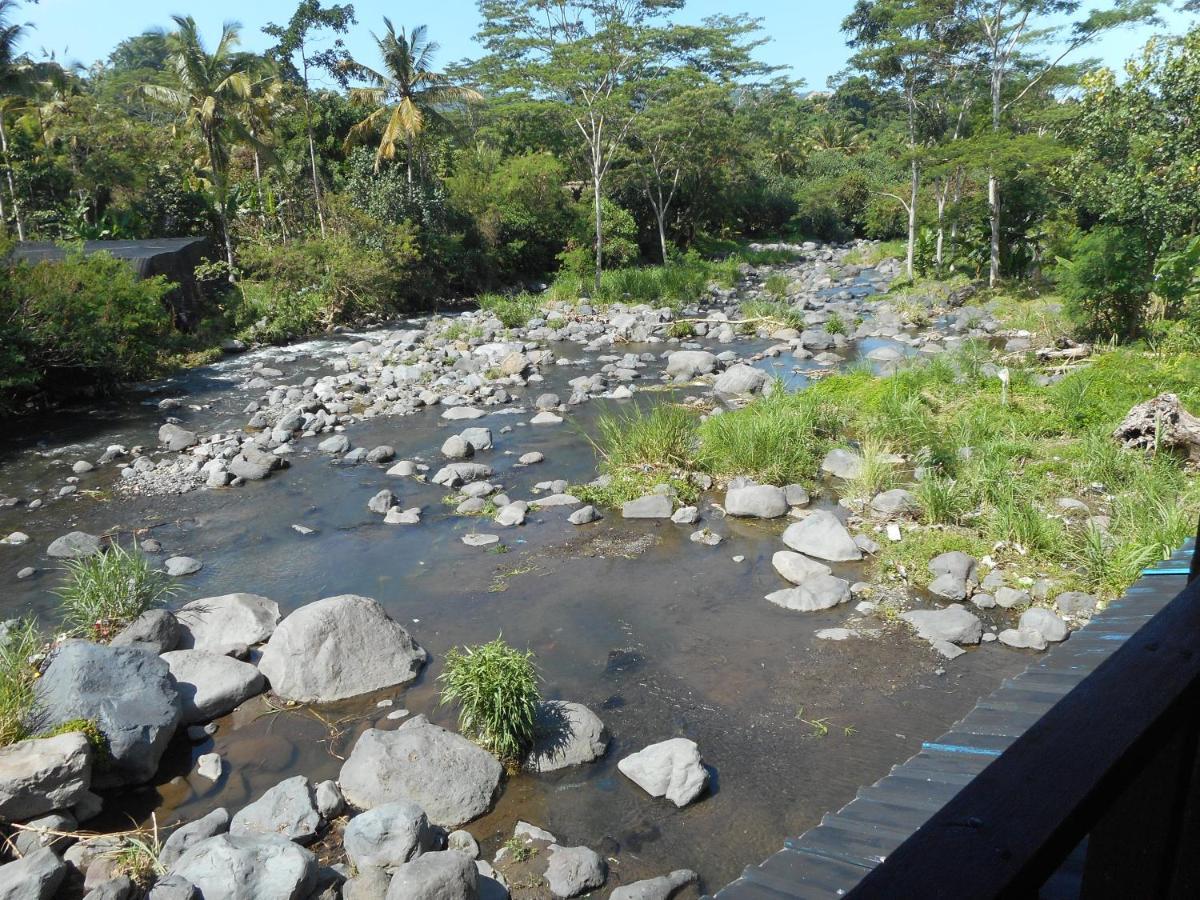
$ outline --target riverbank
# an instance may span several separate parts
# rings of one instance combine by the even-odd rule
[[[209,607],[235,591],[267,598],[257,629],[233,635],[233,619],[214,628],[208,652],[232,653],[266,679],[169,728],[153,773],[105,796],[105,808],[72,811],[78,826],[112,831],[128,821],[194,822],[218,810],[281,809],[274,786],[302,776],[286,807],[312,825],[285,856],[309,890],[319,877],[368,890],[340,834],[380,801],[345,769],[380,734],[426,734],[421,764],[483,774],[482,806],[451,814],[440,794],[418,799],[428,821],[449,831],[463,824],[516,896],[544,896],[549,886],[537,865],[560,857],[545,837],[510,841],[519,820],[550,830],[589,871],[603,870],[605,890],[684,868],[699,873],[699,889],[714,888],[816,819],[950,723],[1049,641],[1062,640],[1105,594],[1040,567],[1043,556],[992,545],[987,497],[958,507],[959,523],[927,521],[931,478],[979,485],[960,470],[916,471],[972,457],[983,436],[1026,439],[1018,424],[1044,422],[1034,451],[1003,457],[1017,484],[1064,445],[1069,413],[1096,408],[1095,427],[1144,387],[1135,375],[1144,358],[1107,355],[1068,363],[1094,368],[1102,408],[1066,399],[1074,375],[1036,360],[1037,336],[1011,332],[987,304],[939,295],[882,296],[899,269],[893,260],[869,269],[845,260],[856,248],[805,246],[794,263],[741,268],[734,285],[706,285],[698,302],[657,309],[548,298],[523,324],[506,325],[494,311],[403,322],[395,327],[234,356],[107,407],[64,414],[5,447],[0,533],[23,532],[30,540],[0,547],[12,614],[32,608],[54,624],[58,575],[45,550],[68,530],[128,543],[135,534],[156,565],[188,557],[171,609]],[[608,741],[600,758],[550,774],[497,774],[459,742],[451,710],[439,706],[436,677],[450,648],[488,641],[501,631],[510,644],[535,650],[547,698],[583,704],[603,722]],[[297,646],[312,601],[349,594],[375,599],[373,630],[398,635],[377,651],[351,625],[360,613],[338,612],[329,622],[360,637],[335,644],[338,671],[363,669],[407,632],[425,656],[387,669],[413,679],[382,684],[364,676],[352,695],[299,691],[270,657]],[[618,763],[676,737],[696,744],[703,791],[683,805],[649,796]],[[1035,494],[1037,511],[1066,531],[1083,513],[1056,507],[1084,482],[1062,478],[1060,490]],[[105,845],[83,841],[61,868],[62,879],[84,876]],[[1156,365],[1153,390],[1186,387],[1188,361]],[[1118,491],[1078,501],[1119,530]],[[638,437],[646,420],[679,412],[675,428]],[[354,807],[317,806],[338,780]],[[987,427],[967,432],[961,419],[975,402]],[[422,714],[446,732],[397,726]],[[447,863],[434,830],[423,855]],[[923,456],[930,433],[957,439]],[[939,545],[945,534],[969,536],[969,544]],[[996,372],[1011,370],[1004,403]],[[808,406],[819,401],[837,414],[825,419]],[[977,345],[978,373],[962,370]],[[210,858],[229,852],[213,837]]]

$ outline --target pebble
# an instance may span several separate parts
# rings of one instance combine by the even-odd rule
[[[498,544],[500,540],[498,535],[482,533],[470,533],[462,536],[461,541],[468,546],[475,547],[480,547]]]
[[[24,567],[17,572],[17,578],[22,580],[31,577],[36,573],[36,569],[32,567]]]
[[[216,753],[207,753],[201,755],[197,761],[196,771],[198,775],[210,781],[215,782],[219,780],[223,771],[223,761],[220,755]]]
[[[315,533],[316,530],[301,524],[292,524],[291,528],[301,535],[307,536]]]

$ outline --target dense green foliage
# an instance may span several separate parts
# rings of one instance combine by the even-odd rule
[[[57,591],[64,625],[95,640],[107,640],[142,613],[163,603],[175,591],[167,576],[154,568],[148,559],[135,548],[129,552],[114,542],[102,553],[78,560],[67,560],[64,583]]]
[[[445,669],[438,679],[443,682],[441,702],[458,704],[460,730],[503,761],[519,764],[535,739],[535,718],[540,697],[539,678],[531,651],[518,651],[499,638],[488,643],[461,649],[453,648],[446,654]]]
[[[19,240],[210,236],[216,260],[205,268],[213,299],[201,333],[180,341],[169,314],[151,307],[165,285],[135,285],[110,262],[73,260],[63,273],[35,267],[8,272],[0,297],[0,402],[12,407],[31,392],[82,380],[102,383],[145,375],[181,346],[191,348],[229,332],[251,340],[279,342],[342,323],[391,315],[450,296],[514,290],[552,280],[557,299],[690,303],[715,272],[699,259],[725,258],[752,235],[882,239],[921,276],[1059,281],[1082,333],[1099,337],[1169,334],[1177,344],[1194,331],[1200,253],[1189,253],[1200,230],[1199,135],[1193,108],[1200,84],[1200,31],[1158,38],[1126,66],[1124,77],[1073,59],[1111,29],[1151,19],[1155,0],[1110,0],[1089,7],[1049,0],[999,4],[982,0],[860,0],[842,25],[851,61],[826,92],[807,93],[754,58],[767,24],[734,13],[684,25],[684,0],[554,4],[548,19],[531,0],[482,0],[481,57],[440,70],[435,39],[421,27],[357,22],[353,6],[301,0],[289,20],[263,28],[275,43],[265,55],[243,52],[237,25],[208,42],[190,17],[176,17],[167,32],[130,36],[86,72],[32,59],[16,0],[2,0],[0,53],[0,228]],[[376,37],[376,59],[351,59],[341,39],[365,27]],[[519,322],[527,302],[505,305],[506,321]],[[119,290],[100,296],[95,284],[111,280]]]

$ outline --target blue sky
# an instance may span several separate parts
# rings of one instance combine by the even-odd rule
[[[295,0],[45,0],[18,10],[18,21],[30,21],[36,26],[23,47],[34,56],[53,51],[58,59],[88,64],[105,57],[119,40],[155,26],[169,26],[171,13],[192,13],[205,34],[216,36],[223,21],[234,20],[243,24],[243,47],[256,51],[269,43],[260,30],[267,21],[286,21],[295,7]],[[843,67],[848,53],[838,27],[854,0],[689,0],[683,19],[695,21],[716,13],[745,12],[763,20],[764,34],[771,40],[758,54],[769,63],[788,67],[793,77],[803,78],[809,88],[824,89],[827,79]],[[443,0],[433,3],[412,4],[393,0],[359,0],[354,4],[359,22],[347,41],[352,53],[371,65],[375,60],[369,32],[380,28],[382,16],[388,15],[398,27],[425,24],[441,47],[439,62],[446,63],[478,53],[473,37],[480,21],[474,0]],[[1153,29],[1138,29],[1112,34],[1088,53],[1116,67],[1148,39]],[[1169,31],[1181,32],[1194,17],[1169,14]]]

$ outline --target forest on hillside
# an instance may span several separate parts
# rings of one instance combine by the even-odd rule
[[[242,26],[204,35],[190,16],[119,42],[105,61],[86,69],[35,57],[20,2],[0,0],[0,220],[9,241],[208,236],[213,253],[197,273],[215,299],[205,320],[180,332],[163,305],[164,283],[132,280],[106,259],[73,254],[65,266],[10,265],[0,286],[0,392],[12,402],[65,375],[99,382],[151,375],[168,360],[203,359],[223,336],[270,343],[486,292],[509,292],[559,278],[583,295],[603,295],[603,272],[655,265],[679,277],[652,279],[654,286],[700,282],[710,259],[731,257],[746,238],[894,241],[908,278],[966,279],[996,289],[1059,290],[1084,337],[1196,339],[1200,214],[1200,30],[1157,36],[1118,73],[1089,58],[1092,42],[1111,30],[1151,21],[1166,4],[1152,0],[1111,0],[1087,7],[1073,0],[858,0],[841,27],[851,60],[827,91],[796,83],[754,58],[769,24],[743,15],[718,15],[695,27],[675,20],[686,0],[481,0],[480,57],[454,64],[439,58],[437,36],[415,22],[361,21],[352,5],[300,0],[290,19],[263,27],[273,46],[262,55],[241,50]],[[343,38],[359,28],[371,32],[378,52],[360,60],[347,53]]]

